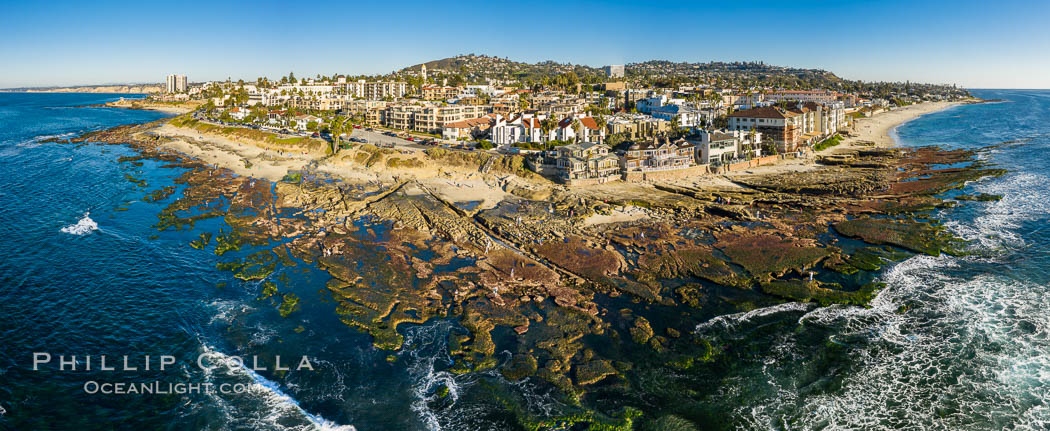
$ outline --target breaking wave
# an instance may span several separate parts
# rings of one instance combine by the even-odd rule
[[[724,331],[722,330],[732,330],[743,324],[750,322],[755,319],[785,313],[794,313],[806,311],[814,307],[812,303],[792,302],[788,302],[745,312],[733,314],[717,316],[705,322],[698,324],[694,331],[699,334],[710,330]]]
[[[432,325],[411,328],[405,332],[405,345],[414,347],[407,353],[409,365],[408,370],[414,383],[412,390],[415,399],[412,403],[411,408],[418,416],[428,430],[436,431],[442,429],[437,412],[431,409],[429,404],[439,398],[438,390],[443,387],[448,389],[446,397],[454,404],[459,397],[461,389],[455,380],[455,376],[447,371],[436,371],[435,366],[439,360],[447,364],[452,362],[447,353],[447,338],[452,325],[447,322],[438,322]]]
[[[82,218],[75,224],[61,228],[61,232],[74,235],[81,236],[89,234],[94,231],[98,230],[98,226],[96,222],[90,218],[90,212],[85,212]]]
[[[1028,221],[1041,217],[1046,217],[1050,210],[1050,204],[1042,193],[1049,178],[1043,175],[1022,172],[993,181],[978,183],[974,188],[977,192],[1003,196],[1001,200],[990,202],[972,202],[976,205],[983,205],[983,212],[970,223],[966,223],[954,220],[944,223],[952,232],[964,239],[977,242],[981,249],[998,250],[1005,248],[1014,249],[1025,246],[1026,242],[1025,238],[1015,232],[1021,222]]]
[[[253,429],[308,430],[339,431],[356,431],[352,425],[341,425],[306,411],[298,401],[283,391],[280,385],[266,378],[227,355],[207,345],[202,345],[202,354],[207,364],[223,364],[218,368],[202,370],[207,381],[214,383],[219,376],[247,380],[248,391],[238,394],[210,394],[209,406],[218,405],[227,419],[223,423],[234,428],[245,427]]]

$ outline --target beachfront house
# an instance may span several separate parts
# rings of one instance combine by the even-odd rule
[[[720,165],[733,163],[739,160],[757,158],[762,156],[760,144],[762,137],[761,132],[739,131],[735,130],[731,131],[715,131],[699,130],[695,137],[698,159],[701,164]]]
[[[293,120],[295,128],[300,131],[306,131],[310,123],[318,124],[320,119],[318,117],[311,115],[297,115]]]
[[[655,137],[651,140],[641,141],[630,145],[622,158],[621,163],[625,172],[644,172],[679,169],[695,166],[695,145],[684,139],[672,140],[666,137]]]
[[[603,144],[587,142],[561,146],[557,148],[557,166],[559,179],[570,184],[575,184],[584,181],[599,183],[620,178],[619,158],[610,153],[610,148]]]
[[[491,134],[492,142],[498,146],[508,146],[517,143],[541,143],[553,139],[554,131],[551,130],[544,133],[541,122],[546,117],[529,114],[517,116],[509,120],[504,119],[502,116],[496,118],[495,122],[491,129]]]

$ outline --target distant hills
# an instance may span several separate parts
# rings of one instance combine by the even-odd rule
[[[774,88],[804,90],[821,89],[849,92],[859,92],[879,95],[927,93],[948,94],[966,94],[965,90],[948,85],[901,82],[868,82],[844,79],[827,70],[789,67],[770,65],[763,62],[716,62],[698,63],[651,60],[646,62],[625,64],[626,78],[644,86],[663,87],[704,84],[725,88]],[[417,76],[422,65],[426,65],[430,77],[441,75],[450,78],[449,83],[478,82],[494,79],[507,81],[520,80],[528,86],[545,86],[549,83],[564,80],[564,75],[572,73],[569,82],[576,80],[585,84],[593,84],[608,81],[602,68],[549,61],[526,63],[495,56],[468,54],[412,65],[392,74]]]
[[[112,85],[96,85],[80,86],[58,87],[29,87],[0,89],[0,92],[17,92],[40,93],[116,93],[121,94],[126,93],[131,94],[154,93],[159,93],[164,91],[164,84],[114,84]]]

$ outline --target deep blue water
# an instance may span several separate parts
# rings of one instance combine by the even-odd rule
[[[301,429],[355,427],[359,429],[502,429],[470,394],[479,376],[454,376],[438,371],[446,366],[445,336],[454,326],[444,320],[406,329],[406,349],[389,363],[386,352],[374,349],[368,337],[339,322],[323,291],[326,276],[303,264],[278,270],[301,300],[303,309],[283,319],[273,303],[257,300],[259,283],[241,282],[214,266],[224,259],[186,245],[200,233],[219,229],[220,220],[201,222],[190,231],[156,231],[157,213],[179,194],[159,202],[144,202],[147,192],[171,185],[182,170],[146,160],[142,166],[116,161],[134,152],[124,147],[39,142],[43,139],[162,118],[158,112],[73,107],[112,100],[119,96],[0,94],[0,409],[0,429],[110,429],[115,422],[128,429]],[[1018,139],[981,156],[1012,171],[1006,176],[975,181],[959,193],[985,192],[1005,195],[999,202],[969,202],[935,214],[955,233],[974,242],[971,257],[914,257],[885,270],[879,277],[888,284],[870,309],[789,304],[713,319],[697,329],[762,348],[708,391],[714,409],[723,410],[734,428],[750,429],[1045,429],[1050,425],[1050,246],[1047,180],[1050,173],[1042,155],[1050,148],[1050,91],[976,91],[977,96],[1009,99],[1007,103],[961,106],[926,116],[898,128],[901,144],[972,148]],[[110,395],[84,393],[86,382],[183,382],[244,384],[248,391],[240,394]],[[268,366],[274,358],[310,357],[315,371],[203,372],[194,363],[202,354],[207,360],[256,355]],[[94,356],[107,355],[111,365],[125,354],[137,371],[60,371],[58,355]],[[164,370],[142,370],[143,355],[174,355],[177,364]],[[456,405],[433,406],[434,391],[450,385]],[[53,362],[32,371],[33,352],[50,352]],[[148,181],[142,188],[125,178],[128,173]],[[530,392],[532,407],[549,402]],[[533,391],[526,382],[517,389]]]

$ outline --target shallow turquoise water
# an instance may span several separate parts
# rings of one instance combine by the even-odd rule
[[[514,393],[535,415],[558,410],[547,386],[531,381],[509,385],[494,372],[463,376],[447,374],[446,334],[459,328],[446,320],[406,328],[406,348],[393,364],[365,336],[339,322],[323,291],[327,276],[304,265],[279,269],[302,300],[303,309],[283,319],[272,304],[256,300],[259,284],[242,282],[214,267],[222,258],[186,246],[201,232],[219,230],[220,220],[201,222],[191,231],[155,231],[156,214],[179,193],[157,204],[143,201],[147,192],[171,184],[182,171],[146,160],[141,168],[116,160],[133,152],[123,147],[40,143],[43,139],[161,118],[161,113],[73,106],[114,100],[117,96],[0,94],[0,333],[4,346],[0,353],[0,429],[110,429],[113,420],[130,429],[301,429],[353,427],[360,429],[506,429],[509,420],[487,395],[495,391]],[[1050,91],[978,91],[980,97],[1010,99],[1009,103],[962,106],[927,116],[898,128],[902,144],[972,148],[1018,139],[981,156],[1012,171],[1002,178],[981,180],[960,191],[1004,194],[1000,202],[970,202],[936,214],[954,233],[974,241],[973,257],[913,257],[878,274],[888,285],[870,309],[789,304],[710,319],[696,330],[731,342],[735,365],[695,384],[702,407],[689,417],[706,429],[1043,429],[1050,425],[1050,296],[1050,252],[1046,152],[1050,144]],[[248,389],[240,394],[106,395],[84,393],[89,381],[239,383]],[[141,365],[144,356],[174,355],[176,364],[163,371],[58,371],[57,355],[130,356],[131,366]],[[271,366],[274,356],[312,358],[314,371],[204,372],[194,364],[202,354],[207,360],[256,355]],[[56,361],[33,372],[33,352],[49,352]],[[449,399],[437,400],[435,394],[442,385],[452,388]],[[124,174],[146,178],[148,187],[136,187]]]

